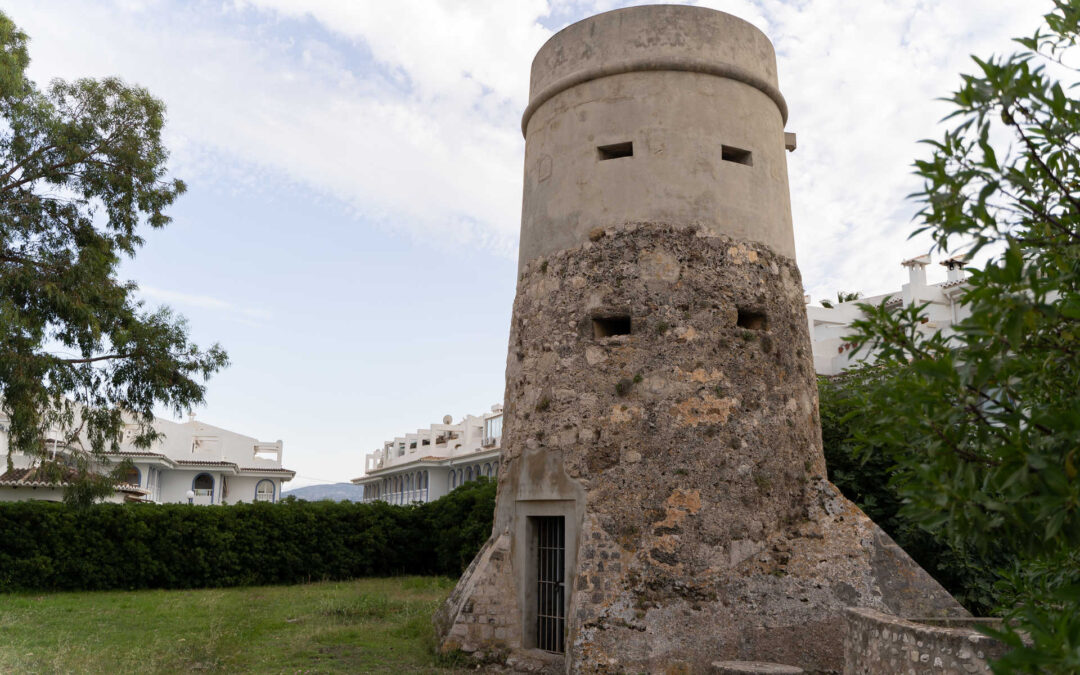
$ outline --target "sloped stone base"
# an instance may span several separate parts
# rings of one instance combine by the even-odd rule
[[[504,661],[512,647],[521,644],[521,624],[513,573],[510,564],[510,536],[505,533],[490,538],[467,569],[447,601],[434,618],[436,629],[441,638],[440,648],[443,652],[462,651],[480,661],[494,660]]]
[[[723,546],[680,540],[678,535],[662,533],[664,525],[654,522],[636,550],[628,551],[586,525],[586,535],[595,543],[585,544],[572,609],[570,662],[579,665],[573,672],[665,672],[674,665],[686,672],[705,672],[712,660],[766,661],[796,665],[810,672],[839,672],[843,666],[844,608],[851,606],[872,607],[889,613],[914,613],[927,616],[964,615],[965,611],[876,525],[826,481],[820,481],[807,519],[757,538],[734,540]],[[663,523],[692,519],[699,511],[681,506],[683,494],[678,494]],[[614,559],[627,571],[606,585],[602,579]],[[670,562],[656,560],[655,550],[672,551]]]
[[[691,564],[657,562],[651,551],[683,546],[664,533],[643,537],[638,548],[629,550],[595,526],[596,519],[587,517],[582,532],[581,559],[570,607],[568,672],[595,673],[648,672],[705,672],[714,660],[751,660],[793,664],[811,672],[842,672],[845,610],[848,606],[866,607],[897,616],[968,616],[965,610],[874,523],[830,484],[822,480],[811,517],[787,530],[759,539],[737,540],[721,547],[692,546]],[[520,616],[507,534],[489,540],[440,613],[443,650],[460,649],[483,661],[497,659],[517,672],[561,672],[563,661],[521,647]],[[695,511],[675,504],[661,522],[694,517]],[[653,522],[654,533],[665,525]]]

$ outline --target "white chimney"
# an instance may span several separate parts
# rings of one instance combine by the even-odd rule
[[[925,254],[902,262],[902,266],[907,267],[909,271],[909,284],[913,287],[926,287],[926,267],[931,262],[929,254]]]
[[[947,282],[961,281],[965,279],[966,275],[963,268],[967,263],[958,257],[954,257],[939,263],[947,268]]]
[[[925,294],[926,285],[926,267],[930,262],[929,253],[901,262],[902,266],[907,267],[909,272],[909,282],[902,286],[903,305],[907,306],[921,302]]]

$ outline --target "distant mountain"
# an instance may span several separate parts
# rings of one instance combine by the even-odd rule
[[[291,496],[301,500],[314,501],[326,500],[341,501],[362,501],[364,487],[350,483],[335,483],[308,486],[285,491],[281,494],[283,498]]]

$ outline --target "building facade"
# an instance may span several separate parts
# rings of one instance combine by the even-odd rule
[[[393,504],[406,504],[432,501],[445,495],[457,487],[482,476],[494,479],[498,476],[502,433],[502,405],[494,405],[490,412],[478,416],[470,415],[455,423],[448,414],[441,423],[386,441],[380,449],[366,455],[364,476],[353,479],[352,483],[363,486],[363,502],[382,501]]]
[[[969,315],[968,308],[960,304],[960,299],[966,288],[964,263],[954,258],[938,263],[947,268],[947,281],[935,284],[927,284],[926,269],[931,263],[929,254],[901,262],[908,271],[909,281],[898,291],[866,297],[828,307],[810,305],[807,295],[807,316],[812,346],[815,371],[820,375],[835,375],[873,356],[865,351],[856,353],[850,338],[852,322],[864,316],[858,305],[862,303],[877,305],[884,301],[887,307],[896,308],[927,304],[924,313],[927,320],[919,329],[929,334],[939,330],[947,336],[954,325]]]
[[[117,463],[128,460],[132,465],[112,501],[142,501],[158,503],[190,503],[204,505],[219,505],[258,501],[275,502],[280,499],[282,485],[296,474],[282,467],[283,441],[266,442],[198,421],[192,415],[187,422],[179,423],[157,418],[152,425],[163,436],[148,449],[136,448],[132,442],[138,432],[138,425],[129,425],[124,432],[119,451],[106,453],[96,468],[102,472],[111,470]],[[36,475],[38,459],[15,452],[9,456],[12,468],[0,476],[0,501],[44,500],[57,501],[62,498],[64,482],[42,480]],[[52,444],[51,458],[62,464],[76,449],[64,444],[64,435],[53,431],[46,441]],[[0,462],[8,463],[7,419],[0,417]]]

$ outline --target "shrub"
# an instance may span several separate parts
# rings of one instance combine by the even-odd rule
[[[408,506],[323,501],[241,504],[224,507],[196,507],[178,504],[101,504],[83,508],[44,502],[0,502],[0,592],[31,590],[83,590],[210,587],[275,584],[406,574],[459,576],[491,532],[496,484],[484,479],[467,484],[432,503]]]

